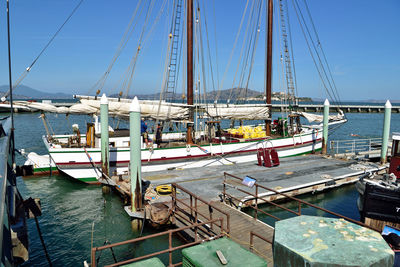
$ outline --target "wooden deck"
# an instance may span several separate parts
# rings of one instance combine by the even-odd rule
[[[226,212],[230,215],[230,230],[229,237],[234,241],[240,244],[243,248],[249,249],[250,245],[250,232],[252,231],[261,236],[272,242],[273,240],[274,228],[265,223],[255,219],[249,215],[230,206],[224,203],[218,201],[212,203]],[[259,238],[255,236],[253,246],[254,252],[268,261],[268,266],[273,266],[273,260],[272,245]]]

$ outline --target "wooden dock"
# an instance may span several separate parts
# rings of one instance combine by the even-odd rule
[[[253,232],[267,239],[272,242],[273,240],[274,228],[263,222],[254,218],[247,214],[227,205],[227,204],[217,201],[211,202],[222,210],[229,214],[230,218],[230,232],[228,236],[234,241],[236,242],[246,249],[250,249],[250,233]],[[268,266],[273,266],[273,258],[272,245],[261,239],[257,237],[254,237],[253,252],[262,257],[268,261]],[[201,209],[207,208],[204,204]]]
[[[273,266],[273,261],[272,244],[274,232],[274,228],[265,223],[258,220],[243,212],[220,201],[207,201],[178,185],[174,184],[174,193],[170,204],[174,211],[171,220],[176,227],[180,228],[217,219],[222,219],[221,223],[209,224],[204,228],[189,228],[184,231],[188,242],[195,241],[201,239],[211,239],[222,234],[230,238],[244,248],[253,252],[263,258],[268,262],[268,266]]]

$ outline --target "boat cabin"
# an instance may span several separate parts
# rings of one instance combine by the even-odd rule
[[[393,144],[392,142],[391,159],[389,169],[389,173],[394,173],[392,174],[396,175],[397,179],[400,179],[400,133],[396,132],[398,133],[393,133],[392,136]]]

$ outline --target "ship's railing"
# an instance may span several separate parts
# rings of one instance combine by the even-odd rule
[[[224,218],[225,225],[218,225],[217,228],[224,232],[229,234],[230,230],[230,215],[217,207],[212,203],[203,199],[199,196],[179,185],[173,182],[172,187],[172,200],[173,220],[179,220],[184,225],[188,225],[199,222],[204,221],[209,221],[215,218]],[[198,229],[203,232],[205,231],[210,232],[214,232],[214,224],[210,224],[210,229]],[[195,236],[197,236],[199,231],[195,227]],[[179,198],[177,195],[177,189],[179,192]]]
[[[276,190],[259,184],[255,182],[253,186],[253,192],[246,191],[250,188],[242,184],[244,179],[234,175],[224,172],[224,176],[222,197],[225,202],[230,203],[242,203],[243,199],[238,198],[229,193],[227,189],[232,188],[246,195],[246,207],[249,207],[254,210],[254,218],[257,219],[259,214],[262,214],[272,218],[278,221],[282,219],[265,211],[258,206],[262,204],[269,204],[281,210],[286,211],[296,216],[302,216],[302,206],[307,206],[324,212],[329,214],[346,220],[359,225],[372,229],[372,228],[358,221],[307,202]],[[272,201],[265,196],[265,194],[270,192],[274,192],[278,196],[280,196],[290,201],[294,201],[297,205],[297,210],[291,209],[279,204]]]
[[[380,151],[382,144],[382,138],[371,138],[369,139],[362,139],[340,140],[336,140],[330,141],[330,151],[331,155],[356,155],[364,153],[367,154],[370,152],[376,152]]]

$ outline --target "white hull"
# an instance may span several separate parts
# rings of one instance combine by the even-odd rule
[[[321,149],[322,130],[309,130],[306,132],[292,137],[273,139],[264,139],[244,142],[206,145],[201,147],[193,146],[170,148],[142,149],[142,172],[161,171],[173,168],[196,168],[208,166],[222,165],[226,165],[243,162],[257,161],[256,150],[265,147],[272,147],[277,149],[279,157],[287,157],[296,155],[309,153]],[[82,148],[61,148],[47,142],[45,136],[43,139],[50,154],[57,166],[59,170],[74,178],[85,182],[94,183],[100,177],[100,173],[96,168],[100,167],[101,161],[101,150],[98,148],[87,148],[86,151]],[[118,147],[116,148],[110,147],[110,173],[122,173],[127,171],[130,157],[129,147]],[[54,136],[60,140],[65,136]],[[126,142],[122,136],[120,142]],[[90,162],[88,154],[92,160]],[[110,137],[110,143],[113,142]]]

